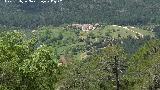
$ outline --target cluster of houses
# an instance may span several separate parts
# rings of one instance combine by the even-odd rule
[[[92,25],[94,24],[72,24],[67,26],[67,27],[77,29],[79,29],[83,31],[87,31],[85,32],[94,30],[99,26],[101,25],[97,23],[96,24]]]

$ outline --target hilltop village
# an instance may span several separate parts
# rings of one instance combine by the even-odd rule
[[[97,29],[95,28],[102,26],[98,23],[94,24],[72,24],[67,26],[68,28],[79,29],[83,31],[87,31],[85,32],[91,31]]]
[[[75,24],[67,25],[67,28],[77,29],[81,30],[85,32],[87,32],[95,30],[99,27],[101,27],[103,26],[98,23],[94,24]],[[136,29],[136,27],[130,26],[125,26],[115,25],[111,25],[111,26],[116,28],[116,27],[124,29],[129,31],[130,32],[135,33],[133,34],[137,34],[133,37],[136,39],[140,39],[136,36],[140,36],[138,37],[142,38],[145,36],[143,34],[137,31],[136,31],[132,29]]]

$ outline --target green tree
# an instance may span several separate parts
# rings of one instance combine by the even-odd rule
[[[57,81],[57,75],[59,72],[57,65],[57,58],[56,54],[54,54],[53,49],[54,48],[43,45],[37,47],[36,44],[37,44],[37,40],[35,36],[32,38],[28,40],[22,33],[15,31],[13,32],[4,32],[0,34],[0,80],[0,89],[19,90],[53,90],[54,88],[54,86]]]
[[[100,53],[92,55],[92,56],[84,60],[75,62],[71,65],[69,65],[68,69],[64,71],[62,82],[58,85],[66,90],[76,90],[74,89],[83,90],[107,90],[105,89],[115,90],[117,86],[116,83],[116,73],[118,73],[118,81],[121,82],[121,78],[125,72],[126,67],[125,66],[126,61],[126,57],[124,52],[123,49],[118,46],[109,46],[105,48],[104,48]],[[115,59],[114,57],[118,57],[116,58],[118,62],[116,62],[118,64],[115,64]],[[115,68],[117,69],[119,70],[115,71]],[[119,84],[121,84],[120,82]],[[120,87],[121,89],[121,86]]]
[[[160,63],[159,62],[160,45],[160,41],[158,40],[151,40],[148,42],[142,47],[132,56],[131,60],[129,60],[129,64],[128,68],[129,67],[127,71],[128,72],[126,78],[125,77],[126,83],[126,87],[128,87],[128,89],[137,90],[156,90],[160,88],[159,85],[160,85],[159,70],[160,67],[159,66]]]

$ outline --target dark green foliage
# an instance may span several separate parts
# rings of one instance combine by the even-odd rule
[[[153,23],[158,24],[160,23],[160,19],[159,15],[160,15],[159,11],[159,7],[160,5],[158,0],[151,0],[153,1],[147,0],[138,0],[140,1],[134,0],[102,0],[98,1],[92,0],[62,0],[61,2],[53,3],[42,3],[38,2],[34,3],[12,3],[5,3],[1,0],[0,7],[2,7],[0,11],[0,24],[10,26],[19,26],[24,27],[31,28],[43,25],[59,25],[67,23],[76,23],[74,22],[81,23],[98,23],[96,22],[103,23],[111,24],[128,25],[141,25]],[[35,1],[39,1],[41,0],[37,0]],[[55,0],[58,1],[60,0]]]
[[[143,37],[145,38],[135,39],[132,37],[128,36],[128,38],[120,40],[119,43],[121,43],[122,46],[125,50],[129,56],[135,53],[139,48],[145,44],[145,42],[150,41],[148,40],[152,40],[154,39],[148,36]]]
[[[102,90],[107,90],[107,89],[111,90],[115,90],[116,86],[115,63],[114,58],[116,55],[118,62],[118,69],[117,73],[119,74],[119,79],[121,83],[121,78],[125,72],[126,66],[125,68],[126,60],[125,55],[123,50],[120,48],[116,46],[109,46],[105,48],[100,52],[96,55],[96,54],[86,59],[73,64],[63,73],[65,78],[61,81],[60,87],[63,87],[64,89],[65,90]]]
[[[128,81],[128,85],[130,88],[131,86],[133,90],[141,90],[139,89],[146,90],[156,90],[160,88],[159,86],[160,84],[159,79],[160,81],[159,74],[159,56],[160,46],[159,48],[160,44],[160,40],[152,40],[148,42],[141,48],[135,53],[129,62],[129,66],[130,65],[128,69],[128,73],[126,78]]]

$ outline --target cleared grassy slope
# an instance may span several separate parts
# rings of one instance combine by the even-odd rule
[[[101,35],[103,35],[107,33],[113,38],[117,38],[115,39],[120,38],[127,38],[129,36],[135,37],[135,38],[139,35],[140,36],[144,36],[142,37],[147,36],[149,36],[154,37],[155,35],[155,33],[154,32],[145,30],[130,26],[124,26],[112,25],[109,25],[105,26],[102,30],[96,31],[96,30],[92,32],[95,33],[101,33]]]

